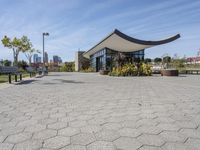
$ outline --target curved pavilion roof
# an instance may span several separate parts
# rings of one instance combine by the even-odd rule
[[[116,51],[125,52],[131,52],[141,50],[147,48],[148,48],[159,45],[168,43],[173,41],[179,38],[180,38],[180,34],[178,34],[174,36],[161,40],[157,41],[147,41],[141,40],[134,38],[131,37],[123,33],[116,29],[114,31],[101,41],[89,50],[83,54],[85,57],[89,58],[89,56],[104,48],[108,48]]]

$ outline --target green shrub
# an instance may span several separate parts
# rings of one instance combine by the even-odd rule
[[[61,66],[59,70],[61,71],[59,72],[74,72],[75,70],[75,66],[74,62],[67,62],[62,66]]]
[[[147,64],[143,63],[139,64],[137,67],[133,64],[129,63],[130,64],[126,64],[121,67],[117,68],[113,68],[113,70],[108,74],[111,76],[151,76],[152,73],[151,66]]]
[[[89,68],[81,70],[81,72],[89,73],[90,72],[95,72],[95,70],[91,67],[89,67]]]

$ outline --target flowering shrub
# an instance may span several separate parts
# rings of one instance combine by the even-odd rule
[[[133,65],[135,64],[128,63],[130,64],[126,64],[121,67],[117,68],[113,68],[112,72],[109,73],[110,76],[151,76],[152,73],[151,66],[147,64],[143,63],[142,63],[137,66]]]

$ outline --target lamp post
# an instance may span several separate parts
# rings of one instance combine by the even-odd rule
[[[43,72],[43,75],[45,75],[45,53],[44,55],[45,51],[44,48],[45,50],[44,45],[44,38],[45,36],[49,36],[49,33],[48,34],[47,32],[42,34],[43,36],[43,70],[42,68]]]

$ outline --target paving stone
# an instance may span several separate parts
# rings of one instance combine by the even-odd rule
[[[181,129],[179,132],[188,137],[195,138],[200,138],[200,131],[199,131],[195,129]]]
[[[80,133],[71,137],[71,142],[72,144],[87,145],[95,141],[95,136],[93,134],[85,133]]]
[[[19,133],[23,131],[25,129],[21,127],[11,127],[1,130],[0,135],[9,135]]]
[[[200,139],[197,139],[189,138],[184,145],[190,150],[199,150],[200,146]]]
[[[5,141],[5,142],[10,143],[19,143],[29,139],[32,137],[32,133],[28,132],[23,132],[21,133],[20,133],[8,136]]]
[[[144,135],[142,135],[137,138],[138,140],[139,141],[143,144],[151,146],[161,146],[165,143],[163,139],[158,135],[142,134]]]
[[[113,144],[114,143],[102,141],[97,141],[95,142],[94,142],[90,144],[87,146],[87,150],[115,150],[115,148]]]
[[[81,132],[80,131],[78,128],[67,127],[67,128],[62,129],[58,131],[58,135],[68,136],[72,136],[77,134]]]
[[[102,131],[95,133],[95,135],[96,139],[102,141],[100,140],[107,141],[113,141],[120,137],[119,133],[114,130],[102,130]]]
[[[9,143],[0,143],[0,150],[12,150],[12,149],[14,145]]]
[[[174,143],[165,143],[163,147],[162,145],[162,150],[189,150],[191,149],[187,149],[189,148],[182,143],[176,143],[172,142]]]
[[[134,138],[122,137],[120,137],[120,138],[114,141],[114,144],[117,149],[124,150],[136,150],[142,146],[143,145]]]
[[[70,144],[70,138],[68,137],[61,136],[58,136],[51,138],[44,141],[44,146],[43,144],[44,148],[58,149]]]
[[[69,145],[65,147],[59,150],[86,150],[86,147],[81,145]]]
[[[103,125],[104,130],[105,129],[112,130],[117,130],[123,127],[118,123],[107,123]]]
[[[26,127],[24,131],[30,132],[34,133],[32,132],[36,132],[46,129],[46,125],[37,124],[33,126],[30,126]]]
[[[122,128],[124,129],[121,129],[118,131],[121,136],[132,137],[139,137],[137,136],[141,135],[141,131],[140,133],[138,129],[126,128]]]
[[[144,126],[140,126],[139,128],[136,128],[140,131],[138,132],[149,134],[158,134],[162,132],[162,131],[159,127],[155,126],[142,125]]]
[[[147,146],[145,145],[140,148],[137,150],[164,150],[160,147],[152,146]]]
[[[78,120],[79,121],[75,121],[69,122],[69,126],[72,127],[82,127],[87,125],[87,122],[86,121]]]
[[[46,127],[50,129],[55,129],[56,130],[64,128],[68,126],[68,123],[61,122],[58,122],[50,124]]]
[[[15,145],[13,150],[37,150],[42,147],[42,141],[40,140],[29,140],[21,143],[19,143]]]
[[[43,130],[35,133],[34,132],[33,139],[43,139],[41,140],[47,139],[53,137],[57,135],[57,131],[48,129]]]
[[[159,134],[165,141],[170,142],[180,142],[184,143],[186,141],[187,137],[184,135],[178,132],[167,131],[163,131],[163,132]]]
[[[81,128],[81,132],[86,133],[95,133],[103,129],[102,128],[102,127],[95,125],[89,125]]]
[[[72,144],[64,146],[63,149],[77,149],[86,150],[86,143],[91,144],[99,141],[110,142],[116,141],[121,138],[129,138],[124,140],[127,141],[135,140],[140,143],[139,138],[143,135],[149,135],[148,142],[153,144],[160,145],[159,141],[163,139],[166,143],[160,146],[145,145],[141,145],[138,149],[172,148],[177,149],[194,149],[200,138],[200,105],[199,86],[200,88],[199,76],[195,76],[187,75],[183,78],[179,77],[166,78],[158,76],[146,77],[143,78],[121,77],[116,78],[108,76],[101,76],[96,73],[84,74],[86,73],[49,73],[49,75],[42,78],[32,78],[33,82],[30,84],[8,85],[4,89],[0,84],[0,143],[5,144],[6,140],[15,135],[22,134],[28,132],[32,133],[33,137],[23,140],[17,136],[14,147],[20,149],[51,149],[42,147],[42,141],[58,136],[63,136],[71,139],[75,136],[80,134],[87,134],[74,139],[75,143],[81,144]],[[32,139],[40,139],[39,144],[27,141],[35,141]],[[123,148],[129,147],[132,143],[127,142]],[[179,135],[185,135],[186,140],[181,136]],[[160,140],[156,140],[159,136]]]
[[[0,143],[4,141],[7,136],[0,135]]]
[[[169,123],[171,124],[167,123],[161,123],[158,125],[156,126],[162,130],[173,131],[177,131],[181,128],[176,125],[174,124]]]

